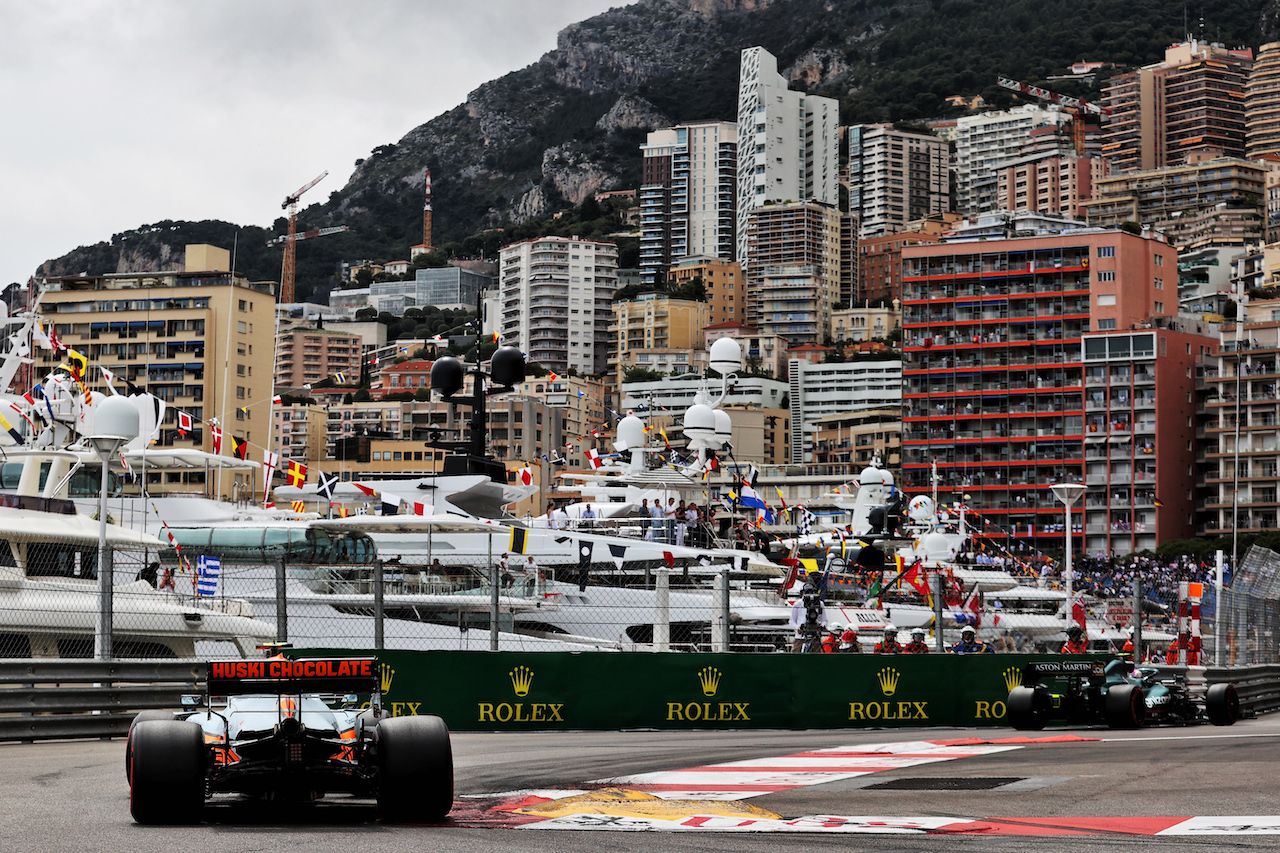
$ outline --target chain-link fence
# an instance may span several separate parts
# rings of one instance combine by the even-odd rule
[[[1221,620],[1217,630],[1222,642],[1222,665],[1239,666],[1280,662],[1280,554],[1263,547],[1255,545],[1248,551],[1231,581],[1230,587],[1223,590],[1221,605]]]
[[[112,549],[112,650],[115,657],[215,657],[248,653],[266,641],[286,641],[301,647],[556,651],[600,650],[794,652],[800,633],[812,638],[813,651],[871,652],[891,625],[903,647],[915,641],[931,653],[963,643],[966,626],[975,628],[976,639],[996,652],[1056,652],[1063,646],[1069,625],[1084,620],[1090,651],[1121,651],[1138,607],[1142,611],[1140,660],[1161,656],[1179,634],[1178,573],[1166,566],[1081,565],[1069,599],[1061,575],[1021,565],[997,566],[962,560],[942,571],[887,565],[883,571],[833,563],[829,568],[820,553],[791,577],[713,555],[656,560],[616,559],[602,542],[575,557],[573,543],[554,556],[508,553],[510,531],[500,527],[481,545],[460,553],[446,535],[418,543],[402,535],[393,550],[368,535],[330,536],[322,553],[311,531],[292,532],[250,531],[253,547],[228,545],[208,532],[176,531],[185,542],[180,560],[173,550]],[[44,538],[38,542],[10,542],[0,553],[0,654],[4,657],[88,657],[94,654],[99,606],[96,542]],[[1212,584],[1206,584],[1200,612],[1205,663],[1213,663],[1221,636],[1224,665],[1274,662],[1280,556],[1255,547],[1224,597],[1222,626],[1218,625]],[[806,570],[821,569],[821,623],[811,620],[800,592]]]

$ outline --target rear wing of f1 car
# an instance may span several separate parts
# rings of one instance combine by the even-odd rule
[[[380,694],[380,676],[377,658],[329,658],[288,660],[280,657],[262,660],[209,661],[207,677],[207,693],[212,696],[224,696],[268,693],[285,694],[320,693],[345,694]]]

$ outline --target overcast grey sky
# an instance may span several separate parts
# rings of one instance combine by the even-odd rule
[[[475,86],[529,64],[554,47],[558,30],[626,0],[251,0],[0,0],[0,110],[0,285],[26,281],[40,263],[82,245],[108,240],[111,234],[163,219],[215,219],[270,227],[285,196],[324,170],[331,174],[302,203],[322,199],[345,184],[357,158],[464,101]]]

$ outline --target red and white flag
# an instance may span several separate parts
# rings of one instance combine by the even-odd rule
[[[534,479],[532,469],[526,466],[517,472],[517,479],[519,483],[525,486],[532,486]]]
[[[210,430],[212,439],[213,454],[218,456],[221,452],[222,442],[222,430],[217,426],[211,426]]]
[[[278,464],[278,454],[264,449],[263,456],[264,478],[264,492],[263,501],[264,505],[267,503],[274,471]]]
[[[413,502],[412,506],[414,514],[419,515],[430,515],[434,514],[434,508],[433,504],[420,502]]]
[[[585,454],[589,462],[593,468],[602,468],[603,462],[598,451],[594,449],[588,449]]]
[[[178,420],[178,429],[181,436],[185,437],[188,432],[193,430],[193,419],[192,415],[184,411],[179,410],[177,414]]]
[[[1082,600],[1077,598],[1072,605],[1071,615],[1074,621],[1082,630],[1086,630],[1086,613],[1084,604]]]

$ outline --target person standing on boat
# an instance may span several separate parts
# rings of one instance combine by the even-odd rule
[[[539,569],[533,555],[529,553],[524,567],[525,577],[526,596],[532,597],[536,589],[539,578]]]
[[[664,512],[660,500],[656,498],[653,503],[651,509],[652,525],[647,534],[648,541],[654,541],[663,525]]]
[[[587,503],[582,514],[582,523],[583,527],[589,529],[593,528],[596,516],[591,503]]]
[[[513,585],[513,577],[510,572],[508,552],[504,552],[501,556],[498,566],[498,572],[502,589],[510,589]]]
[[[665,509],[665,530],[664,541],[669,544],[673,542],[675,537],[675,532],[676,520],[678,509],[676,505],[676,499],[669,496],[667,506]]]
[[[175,591],[175,585],[171,568],[166,565],[163,570],[156,588],[162,590]]]
[[[556,513],[556,505],[552,502],[548,504],[547,517],[547,529],[556,529],[559,527],[557,514]]]
[[[687,519],[688,512],[684,500],[680,500],[675,512],[675,544],[683,548],[688,528]]]
[[[651,522],[650,523],[651,509],[647,498],[643,498],[638,512],[640,519],[639,525],[643,540],[652,541]]]

